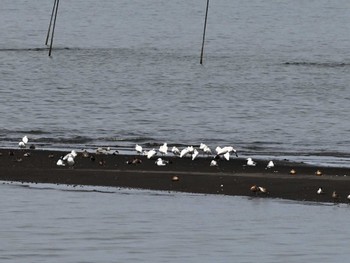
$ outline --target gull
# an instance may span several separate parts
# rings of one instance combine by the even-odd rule
[[[65,164],[63,160],[63,159],[62,155],[58,161],[57,161],[56,165],[59,166],[65,166]]]
[[[273,168],[274,166],[274,165],[273,161],[269,161],[268,165],[267,163],[267,168]]]
[[[62,160],[64,161],[68,161],[68,157],[69,159],[70,157],[74,159],[77,155],[76,151],[74,150],[72,150],[72,151],[64,156]]]
[[[217,156],[221,156],[222,155],[224,156],[226,160],[229,160],[230,153],[233,152],[235,153],[236,157],[238,157],[238,155],[235,149],[231,146],[226,146],[222,148],[218,146],[219,147],[216,147]]]
[[[156,155],[157,153],[155,149],[153,149],[147,152],[147,158],[150,159]]]
[[[193,146],[189,146],[187,147],[182,150],[180,154],[180,158],[181,158],[187,155],[187,154],[191,154],[191,156],[194,152],[194,148]]]
[[[136,143],[135,149],[138,154],[141,154],[143,149],[142,146],[141,146],[137,144]]]
[[[200,149],[204,152],[203,153],[209,154],[208,155],[212,154],[212,153],[211,149],[206,145],[207,144],[201,143],[199,149]]]
[[[248,157],[250,158],[247,158],[247,165],[250,166],[256,166],[256,162],[253,161],[252,158]]]
[[[28,137],[26,136],[25,135],[22,139],[22,140],[26,145],[28,142]]]
[[[194,149],[192,156],[192,160],[193,160],[197,157],[199,153],[198,150]]]
[[[72,167],[72,165],[73,167],[75,163],[73,155],[69,155],[67,159],[67,164]]]
[[[322,188],[323,187],[319,187],[318,191],[317,189],[317,194],[324,194],[324,192]]]
[[[173,146],[171,151],[172,151],[173,154],[179,156],[180,154],[180,153],[179,149],[175,146]]]
[[[159,152],[165,155],[167,154],[168,148],[167,143],[165,143],[159,147]]]
[[[210,164],[210,166],[218,166],[218,164],[216,160],[212,160]]]
[[[28,137],[26,136],[24,136],[21,141],[20,141],[18,145],[19,145],[20,148],[25,148],[27,143],[28,143]]]
[[[158,158],[155,163],[156,163],[157,166],[165,166],[168,162],[160,158]]]

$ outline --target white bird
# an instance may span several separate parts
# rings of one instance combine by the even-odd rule
[[[248,157],[250,158],[247,158],[247,165],[250,166],[256,166],[256,162],[253,161],[252,158]]]
[[[180,153],[179,149],[175,146],[173,146],[171,151],[172,151],[173,154],[177,156],[181,155],[180,154]]]
[[[194,149],[192,156],[192,160],[193,160],[197,157],[199,153],[197,149]]]
[[[207,144],[201,143],[199,149],[201,149],[203,152],[204,153],[208,155],[212,154],[212,153],[211,149],[206,145]]]
[[[165,143],[159,147],[159,152],[165,155],[167,155],[168,148],[167,143]]]
[[[72,167],[72,165],[73,167],[75,163],[73,155],[69,155],[69,157],[67,159],[67,164]]]
[[[158,158],[155,163],[156,163],[157,166],[165,166],[168,162],[160,158]]]
[[[24,136],[21,141],[20,141],[18,145],[19,145],[20,148],[25,148],[27,143],[28,143],[28,137],[26,136]]]
[[[216,160],[212,160],[210,164],[210,166],[218,166],[218,164]]]
[[[273,168],[274,166],[274,165],[273,161],[269,161],[268,165],[267,163],[267,168]]]
[[[189,146],[185,148],[180,152],[180,158],[181,158],[187,155],[188,154],[192,154],[192,153],[194,150],[193,146]]]
[[[141,154],[143,149],[142,146],[141,146],[137,144],[136,143],[135,149],[138,154]]]
[[[57,161],[56,165],[59,166],[65,166],[65,164],[63,160],[62,161],[62,157]]]
[[[201,143],[199,147],[199,149],[203,150],[206,146],[207,148],[207,145],[203,143]]]
[[[156,155],[157,153],[155,149],[153,149],[147,152],[147,158],[150,159]]]
[[[231,146],[226,146],[222,148],[218,146],[215,150],[216,150],[218,156],[223,155],[227,154],[225,155],[227,156],[224,156],[226,160],[229,160],[230,153],[233,152],[235,153],[236,157],[238,157],[237,151]]]
[[[25,135],[22,139],[22,140],[26,145],[28,142],[28,137],[26,136]]]
[[[67,154],[63,157],[63,161],[67,161],[69,157],[73,157],[73,160],[77,155],[77,154],[75,150],[72,150],[71,152]]]
[[[317,194],[324,194],[324,192],[322,188],[323,187],[319,187],[318,191],[317,189]]]

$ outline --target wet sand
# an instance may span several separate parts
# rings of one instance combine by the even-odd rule
[[[298,163],[274,160],[275,168],[266,168],[268,160],[256,160],[257,166],[246,166],[246,159],[233,157],[229,161],[218,159],[218,166],[210,167],[211,157],[200,157],[193,161],[189,158],[180,158],[169,155],[162,158],[170,162],[161,168],[154,163],[157,158],[149,159],[145,156],[131,155],[110,155],[91,153],[85,158],[80,151],[75,159],[75,167],[57,166],[57,160],[69,152],[38,150],[26,150],[0,149],[0,180],[12,182],[50,183],[55,184],[102,186],[172,191],[211,194],[236,195],[243,196],[278,198],[305,201],[328,202],[348,202],[347,197],[350,193],[350,168],[319,167]],[[267,192],[250,190],[254,185],[266,188]],[[320,186],[323,190],[324,194],[316,194]],[[333,190],[337,192],[338,198],[332,197]],[[135,158],[139,160],[139,163],[132,163]],[[289,173],[293,168],[296,174]],[[321,171],[321,175],[316,174],[317,170]],[[28,152],[30,156],[25,156]]]

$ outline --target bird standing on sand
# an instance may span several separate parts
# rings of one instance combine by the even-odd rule
[[[167,143],[165,143],[159,147],[159,152],[163,155],[167,155],[168,148]]]
[[[69,157],[67,159],[67,164],[71,167],[72,167],[76,164],[75,163],[73,155],[69,155]]]
[[[56,165],[59,166],[65,166],[65,164],[63,160],[63,156],[62,155],[58,161],[57,161]]]
[[[27,143],[28,143],[28,137],[26,136],[24,136],[20,142],[18,144],[20,148],[25,148]]]
[[[185,148],[180,152],[180,158],[181,158],[189,154],[190,154],[192,155],[194,151],[194,147],[193,146],[189,146]]]
[[[267,163],[267,168],[273,168],[274,166],[274,165],[273,161],[269,161],[268,165]]]
[[[332,196],[333,200],[335,201],[339,199],[339,195],[335,192],[337,191],[333,191]]]
[[[193,160],[197,157],[199,153],[197,149],[194,149],[192,156],[192,160]]]
[[[247,158],[247,166],[256,166],[256,162],[253,161],[252,158],[248,157],[250,158]]]
[[[147,158],[150,159],[156,155],[157,153],[155,149],[153,149],[147,152]]]
[[[180,156],[180,152],[181,153],[179,149],[175,146],[173,146],[171,152],[172,150],[172,153],[176,156]]]
[[[216,160],[212,160],[210,164],[211,168],[213,166],[218,166],[218,164]]]
[[[228,161],[230,156],[230,153],[233,152],[235,153],[236,157],[238,157],[237,151],[231,146],[226,146],[222,148],[218,146],[217,146],[215,150],[216,150],[217,154],[217,156],[222,156],[222,154],[227,161]]]
[[[136,143],[135,149],[138,154],[141,154],[143,149],[142,146],[141,146],[137,144]]]
[[[155,163],[156,163],[157,166],[165,166],[168,162],[160,158],[158,158]]]
[[[317,191],[317,194],[321,195],[319,194],[324,194],[324,191],[322,187],[319,187]]]
[[[205,144],[203,143],[201,143],[199,149],[201,149],[203,152],[203,154],[211,155],[212,153],[211,149]]]

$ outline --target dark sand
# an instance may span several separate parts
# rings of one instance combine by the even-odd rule
[[[276,167],[267,169],[268,160],[255,160],[258,164],[254,167],[246,166],[246,159],[232,157],[231,161],[218,160],[218,167],[210,167],[211,158],[201,157],[193,161],[189,158],[180,158],[169,155],[163,158],[171,162],[164,167],[158,167],[155,163],[156,158],[149,160],[144,156],[89,154],[95,156],[95,161],[85,157],[79,151],[75,161],[75,167],[61,167],[56,165],[57,159],[69,152],[64,152],[40,150],[22,150],[0,149],[0,180],[21,182],[103,186],[173,191],[210,194],[237,195],[242,196],[280,198],[293,200],[325,202],[348,202],[347,197],[350,193],[350,168],[318,167],[286,161],[274,161]],[[260,186],[267,189],[269,193],[253,192],[249,189],[254,185]],[[143,162],[136,164],[126,164],[134,158],[138,158]],[[316,193],[319,187],[322,187],[325,193],[320,195]],[[340,196],[336,199],[332,197],[333,190]],[[315,175],[317,169],[321,171],[322,175]],[[297,172],[293,175],[289,174],[292,169]],[[25,157],[24,153],[30,153],[30,157]]]

